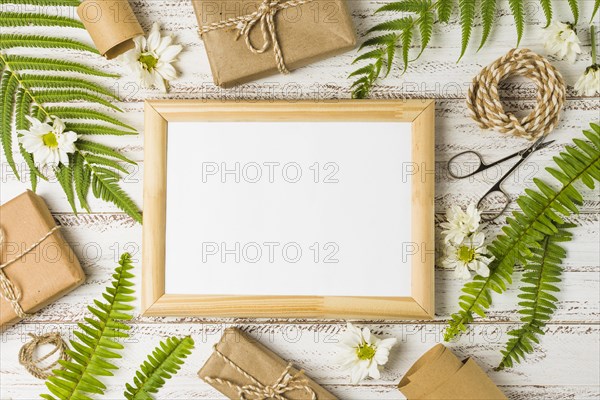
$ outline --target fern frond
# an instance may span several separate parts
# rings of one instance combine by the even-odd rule
[[[128,129],[135,132],[135,128],[99,111],[76,107],[52,106],[47,106],[46,111],[51,115],[53,115],[65,120],[97,120],[106,122]]]
[[[120,76],[117,74],[113,74],[100,71],[86,65],[74,62],[48,58],[41,58],[16,55],[3,55],[7,63],[11,68],[13,70],[56,71],[67,72],[76,72],[89,75],[93,75],[103,77],[109,77],[116,78]]]
[[[117,106],[100,97],[83,90],[69,89],[36,89],[31,91],[34,98],[42,103],[59,103],[75,101],[83,101],[97,103],[117,111],[121,111]]]
[[[2,100],[2,120],[0,123],[1,130],[0,137],[6,160],[16,177],[20,180],[19,175],[16,165],[14,161],[12,143],[12,130],[11,125],[13,118],[15,106],[15,100],[17,88],[17,81],[13,74],[8,71],[4,71],[1,78],[0,87],[0,97]]]
[[[595,0],[594,6],[591,18],[590,19],[590,24],[593,22],[595,17],[597,13],[600,8],[600,0]]]
[[[454,0],[438,0],[437,3],[437,12],[440,22],[447,23],[450,21],[450,17],[451,17],[454,4]]]
[[[151,394],[157,393],[164,383],[179,371],[185,359],[190,354],[194,346],[194,340],[189,336],[182,339],[175,337],[170,337],[165,341],[161,341],[159,346],[156,347],[136,372],[132,383],[127,383],[124,397],[128,400],[152,400]]]
[[[55,175],[57,179],[64,191],[66,195],[68,201],[74,213],[77,214],[77,208],[75,204],[75,193],[73,187],[73,170],[67,165],[61,163],[58,168],[55,168]]]
[[[73,172],[73,180],[75,188],[75,192],[79,201],[80,206],[88,212],[91,212],[87,201],[87,197],[91,182],[91,171],[89,167],[85,165],[83,156],[79,152],[75,152],[72,166]]]
[[[568,0],[568,2],[572,12],[574,20],[574,25],[577,25],[579,17],[579,4],[578,0]]]
[[[517,47],[518,47],[522,38],[524,27],[524,4],[522,0],[509,0],[509,4],[513,15],[517,32]]]
[[[559,292],[557,285],[561,280],[562,269],[561,265],[566,255],[566,251],[558,243],[571,240],[571,234],[564,229],[573,226],[560,226],[558,232],[547,236],[541,241],[541,247],[532,249],[533,254],[524,266],[525,270],[522,281],[525,285],[521,287],[521,293],[517,296],[521,299],[519,312],[522,316],[521,321],[524,325],[507,333],[511,336],[506,345],[506,349],[502,351],[503,357],[497,369],[509,368],[523,359],[527,353],[533,352],[533,345],[539,342],[538,336],[544,334],[543,329],[556,309],[557,298],[549,292]]]
[[[39,35],[4,34],[0,34],[0,49],[4,49],[21,47],[28,48],[43,48],[66,49],[84,51],[96,54],[99,54],[97,50],[93,47],[78,41],[71,39],[65,38],[51,37]]]
[[[12,27],[35,26],[54,26],[63,27],[84,28],[83,24],[79,21],[68,17],[33,13],[3,12],[2,11],[0,21],[0,27]]]
[[[413,61],[419,58],[422,54],[428,45],[431,39],[433,32],[433,27],[435,20],[433,12],[426,11],[420,15],[420,16],[417,20],[417,24],[419,28],[421,43],[421,49],[418,55]]]
[[[122,357],[118,352],[124,347],[116,339],[129,337],[126,331],[131,329],[125,322],[132,318],[131,311],[133,307],[130,303],[134,300],[133,293],[131,256],[126,252],[121,258],[113,276],[113,281],[103,294],[104,301],[94,300],[94,306],[88,306],[88,310],[93,314],[95,318],[85,318],[85,323],[78,323],[79,330],[74,332],[76,339],[70,341],[72,349],[68,351],[71,361],[59,360],[65,370],[53,370],[54,375],[45,382],[51,394],[42,395],[43,398],[52,400],[61,399],[89,399],[88,394],[104,394],[106,386],[97,378],[103,376],[113,376],[111,371],[118,368],[108,360]]]
[[[478,51],[482,48],[486,42],[490,34],[494,20],[496,11],[496,0],[482,0],[481,5],[482,31],[482,36],[480,45]]]
[[[133,135],[137,135],[137,132],[133,131],[126,131],[110,127],[103,125],[96,124],[78,123],[66,123],[67,128],[81,135],[109,135],[116,136]]]
[[[76,143],[77,147],[80,152],[87,153],[112,157],[131,164],[136,164],[136,163],[108,146],[101,144],[93,142],[87,140],[79,139]]]
[[[401,0],[383,6],[376,10],[375,13],[383,12],[387,11],[402,12],[406,12],[419,13],[423,12],[427,10],[431,7],[431,0]]]
[[[459,14],[462,34],[461,45],[461,51],[459,61],[464,55],[468,46],[471,35],[474,20],[475,16],[475,12],[476,0],[459,0]]]
[[[111,91],[95,83],[85,79],[67,76],[47,76],[39,75],[21,74],[21,81],[31,89],[84,89],[96,94],[104,95],[118,101],[120,99]]]
[[[20,87],[17,92],[16,99],[15,127],[17,130],[25,130],[29,128],[30,122],[24,117],[29,114],[31,108],[32,100],[31,96]],[[30,178],[32,191],[36,191],[38,179],[39,178],[43,180],[49,180],[39,170],[35,164],[32,155],[26,151],[21,143],[19,141],[19,150],[29,169],[30,173]],[[21,135],[17,135],[18,138]]]
[[[452,316],[445,334],[445,340],[449,340],[466,330],[466,326],[474,320],[474,313],[485,318],[485,311],[492,303],[491,290],[501,294],[512,281],[513,268],[516,263],[522,264],[532,257],[536,249],[541,247],[540,243],[546,236],[557,232],[556,224],[564,224],[563,216],[578,212],[578,206],[582,201],[582,197],[575,185],[579,180],[592,189],[600,178],[600,126],[591,123],[591,129],[583,132],[590,144],[578,139],[573,141],[573,146],[568,147],[554,159],[556,166],[547,168],[548,172],[560,182],[562,188],[555,190],[539,179],[534,179],[537,190],[527,189],[525,194],[519,197],[517,201],[520,211],[512,212],[512,217],[507,218],[507,224],[489,247],[489,251],[495,258],[490,265],[490,273],[487,278],[478,275],[462,289],[463,293],[459,301],[460,310]]]
[[[540,4],[546,18],[546,24],[544,28],[546,28],[551,24],[553,15],[552,0],[540,0]]]
[[[139,210],[131,198],[122,190],[118,184],[118,179],[115,175],[115,172],[93,165],[85,160],[86,164],[90,166],[92,178],[92,184],[91,182],[92,191],[96,198],[100,198],[105,201],[113,203],[113,204],[133,218],[137,222],[142,223],[142,216]]]

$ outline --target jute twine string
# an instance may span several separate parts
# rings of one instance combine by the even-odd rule
[[[467,104],[471,112],[472,118],[484,129],[492,128],[502,133],[533,140],[551,132],[558,123],[566,94],[565,84],[562,75],[543,57],[527,49],[513,49],[490,65],[484,68],[474,79],[468,93]],[[499,83],[505,78],[512,75],[520,75],[533,80],[537,86],[537,104],[529,114],[520,120],[514,115],[505,111],[500,101],[498,90]]]
[[[65,351],[69,348],[58,332],[53,332],[41,335],[29,334],[32,340],[23,345],[19,352],[19,362],[35,377],[39,379],[46,379],[52,375],[52,370],[59,364],[59,360],[69,360],[70,356]],[[34,354],[37,348],[45,344],[52,344],[56,347],[47,354],[39,358],[35,358]],[[58,356],[57,360],[46,366],[39,365],[58,351]]]
[[[252,384],[246,385],[239,385],[229,380],[216,377],[207,377],[203,379],[210,384],[217,384],[227,386],[238,392],[239,396],[239,400],[264,400],[268,399],[283,400],[288,400],[285,393],[297,390],[305,390],[310,396],[311,400],[318,400],[315,392],[309,385],[307,380],[303,376],[304,373],[302,369],[298,373],[291,375],[292,364],[289,363],[279,378],[271,385],[264,385],[241,368],[215,347],[214,351],[225,363],[252,382]]]
[[[239,31],[234,40],[239,39],[240,35],[244,37],[247,48],[254,54],[261,54],[266,52],[272,44],[278,70],[284,74],[288,74],[289,70],[287,69],[277,36],[276,27],[274,20],[276,14],[281,10],[313,2],[315,0],[263,0],[257,11],[247,15],[232,18],[202,26],[199,31],[200,35],[213,31],[222,29],[235,27]],[[263,37],[263,45],[259,48],[255,47],[250,38],[251,31],[258,25],[260,25]]]
[[[4,268],[10,265],[20,259],[33,250],[57,230],[61,227],[57,226],[51,229],[39,240],[27,248],[24,252],[0,265],[0,296],[10,302],[16,314],[21,318],[27,318],[30,314],[25,313],[19,302],[21,298],[22,294],[19,288],[12,282],[8,278],[4,272]],[[4,243],[5,237],[4,231],[0,226],[0,249]]]

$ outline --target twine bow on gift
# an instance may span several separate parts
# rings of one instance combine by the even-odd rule
[[[36,248],[46,239],[57,230],[61,227],[56,226],[48,231],[41,239],[34,243],[22,253],[0,265],[0,296],[10,302],[16,314],[21,318],[27,318],[30,314],[25,313],[20,304],[22,294],[19,288],[12,282],[8,278],[4,272],[4,268],[17,261]],[[4,244],[4,231],[0,226],[0,249]]]
[[[244,385],[239,385],[229,380],[216,377],[207,377],[203,379],[210,384],[217,384],[227,386],[238,392],[239,400],[265,400],[269,399],[282,400],[288,400],[285,394],[292,391],[303,390],[307,392],[311,400],[318,400],[317,395],[311,387],[306,379],[302,370],[293,375],[290,372],[293,364],[289,363],[280,376],[272,385],[264,385],[252,376],[242,369],[230,359],[222,353],[215,347],[214,351],[224,362],[246,378],[252,382],[252,384]]]
[[[228,19],[202,26],[199,31],[200,35],[217,30],[234,27],[239,30],[234,40],[238,40],[240,36],[244,37],[247,48],[254,54],[260,54],[264,53],[272,46],[278,70],[283,74],[290,73],[286,66],[277,36],[274,16],[281,10],[313,2],[315,0],[263,0],[257,11],[247,15]],[[262,47],[258,48],[252,43],[250,36],[251,32],[256,26],[260,26],[263,37],[263,43]]]

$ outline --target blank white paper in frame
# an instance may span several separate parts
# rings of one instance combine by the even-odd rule
[[[239,295],[358,296],[397,297],[411,296],[411,266],[407,251],[411,244],[411,122],[172,122],[168,124],[165,294]]]

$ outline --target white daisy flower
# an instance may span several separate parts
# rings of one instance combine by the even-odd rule
[[[338,358],[342,369],[349,371],[351,375],[351,380],[354,385],[368,377],[375,379],[380,379],[380,372],[388,360],[390,350],[395,344],[397,339],[393,338],[381,339],[371,333],[368,328],[361,329],[348,322],[347,329],[344,334],[339,345],[339,349]]]
[[[465,238],[478,230],[481,219],[481,215],[475,203],[469,203],[465,213],[459,206],[454,205],[449,208],[446,213],[446,222],[439,224],[443,229],[442,234],[446,243],[462,243]]]
[[[593,96],[600,91],[600,64],[594,64],[586,69],[583,75],[579,78],[574,87],[577,92],[579,96]]]
[[[582,51],[580,45],[580,41],[572,24],[555,21],[547,28],[545,33],[546,39],[545,44],[545,48],[548,53],[552,55],[556,55],[559,59],[567,59],[570,63],[574,63],[577,57]]]
[[[447,257],[443,260],[442,265],[447,268],[454,268],[456,276],[464,280],[469,279],[471,275],[470,270],[474,271],[479,275],[485,277],[489,276],[489,264],[495,257],[488,257],[486,246],[484,246],[485,236],[483,232],[479,232],[467,238],[464,242],[459,244],[449,244]]]
[[[127,66],[136,77],[141,85],[146,88],[156,87],[166,92],[170,81],[177,78],[177,72],[172,64],[176,59],[177,55],[182,51],[182,46],[177,44],[172,44],[174,38],[170,35],[161,37],[158,24],[154,23],[147,39],[143,36],[139,36],[133,39],[136,47],[119,56],[118,60]]]
[[[67,165],[69,161],[68,154],[73,153],[77,150],[75,144],[79,136],[74,132],[70,131],[65,131],[65,124],[58,117],[53,117],[52,126],[48,123],[40,121],[29,116],[26,116],[32,126],[27,130],[18,130],[19,137],[19,141],[27,152],[32,154],[36,163],[42,167],[46,165],[51,165],[56,166],[60,163]]]

